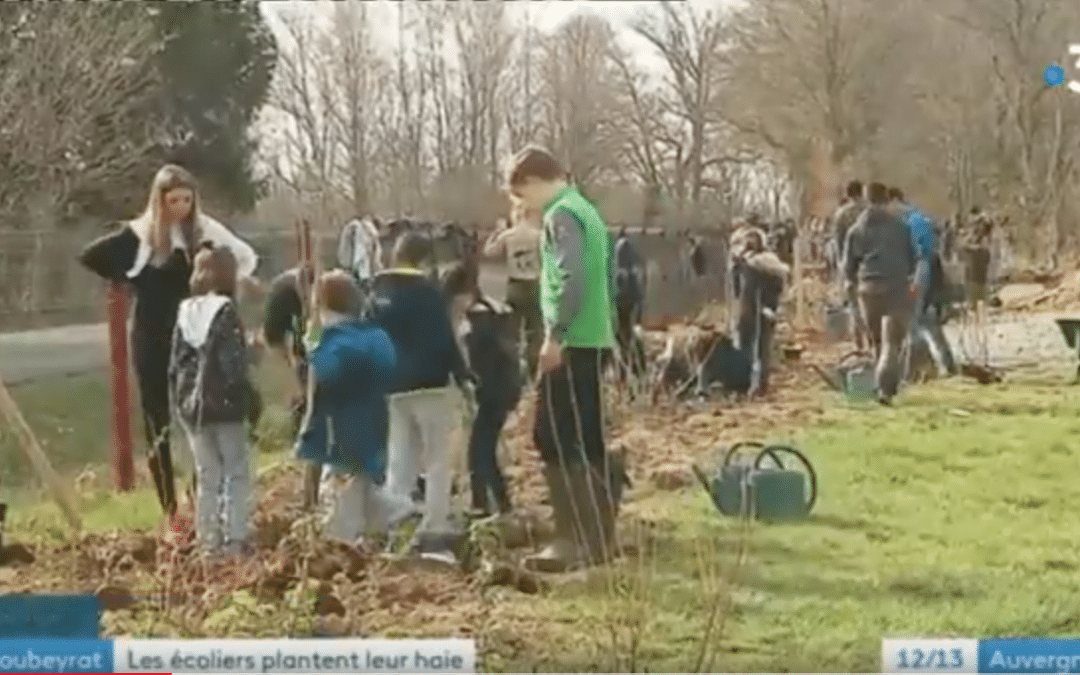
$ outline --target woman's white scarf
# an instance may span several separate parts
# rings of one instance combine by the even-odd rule
[[[196,229],[200,238],[196,245],[207,242],[215,246],[226,247],[230,249],[237,261],[237,275],[239,279],[252,276],[258,263],[258,258],[253,249],[221,223],[202,213],[196,215]],[[152,219],[148,214],[129,222],[129,226],[139,240],[139,248],[132,266],[127,273],[128,278],[135,278],[150,262],[155,254],[151,239]],[[187,245],[179,229],[171,228],[172,249],[187,250]]]

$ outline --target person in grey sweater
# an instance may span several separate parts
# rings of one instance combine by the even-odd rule
[[[890,404],[897,391],[900,379],[900,358],[912,307],[912,276],[915,270],[916,254],[907,226],[887,208],[888,194],[886,186],[880,183],[871,183],[867,190],[869,206],[859,217],[847,233],[843,266],[847,291],[858,298],[859,308],[877,364],[875,375],[879,401],[883,404]]]

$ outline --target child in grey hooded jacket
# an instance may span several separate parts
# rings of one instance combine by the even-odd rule
[[[201,547],[209,554],[239,555],[246,541],[250,488],[250,474],[245,418],[247,399],[250,391],[246,337],[234,300],[236,285],[236,260],[226,248],[201,249],[193,259],[192,296],[181,303],[173,339],[169,375],[170,393],[176,414],[190,442],[196,469],[196,534]]]

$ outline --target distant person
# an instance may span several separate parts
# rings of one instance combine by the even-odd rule
[[[457,536],[450,523],[451,474],[449,440],[454,424],[453,400],[450,388],[451,381],[463,389],[471,388],[473,378],[468,371],[451,323],[443,293],[422,268],[430,250],[429,242],[420,235],[409,233],[401,236],[395,244],[394,257],[395,265],[376,276],[368,309],[370,319],[390,336],[398,358],[389,390],[388,489],[397,496],[413,495],[424,468],[423,517],[414,536],[413,547],[421,556],[451,562],[456,559],[453,543]]]
[[[535,377],[539,349],[543,339],[543,330],[540,306],[539,276],[540,272],[540,228],[522,205],[514,205],[510,220],[500,219],[484,245],[483,251],[486,256],[505,256],[508,276],[505,301],[512,308],[519,332],[524,335],[524,353],[530,379]]]
[[[765,232],[759,228],[750,227],[743,235],[740,240],[732,243],[733,257],[732,276],[734,292],[738,302],[736,321],[737,346],[751,364],[751,383],[749,394],[760,395],[767,393],[773,343],[781,299],[789,269],[776,254],[767,248]]]
[[[789,266],[794,265],[794,250],[797,233],[793,220],[787,220],[777,221],[774,225],[769,234],[769,247],[773,250],[783,263]]]
[[[864,187],[862,182],[858,180],[852,180],[845,187],[845,199],[834,213],[831,219],[831,238],[829,247],[837,274],[837,278],[842,284],[843,277],[842,263],[845,255],[844,247],[847,237],[847,233],[867,206],[864,197]]]
[[[529,208],[543,213],[543,234],[541,254],[541,300],[546,336],[539,355],[540,380],[533,437],[542,459],[555,519],[555,539],[547,548],[524,561],[533,570],[559,572],[578,565],[604,563],[614,555],[614,533],[623,473],[611,470],[615,463],[605,447],[601,373],[602,353],[615,347],[610,285],[609,229],[596,208],[569,181],[569,173],[549,151],[531,145],[512,157],[506,180],[512,196]]]
[[[965,269],[965,277],[966,297],[971,308],[978,314],[983,313],[990,294],[990,267],[992,254],[993,220],[977,206],[972,208],[962,235],[961,254]]]
[[[368,217],[359,217],[351,220],[344,226],[339,238],[337,256],[340,267],[350,272],[362,290],[364,292],[374,276],[382,267],[382,254],[378,220]]]
[[[341,485],[334,497],[326,531],[332,536],[365,549],[369,543],[368,536],[381,536],[411,513],[411,501],[393,494],[386,486],[386,463],[388,424],[386,394],[390,390],[395,373],[396,354],[389,336],[379,327],[357,318],[353,313],[355,285],[351,274],[337,270],[324,273],[318,281],[317,291],[318,331],[309,356],[315,384],[314,408],[310,423],[304,430],[297,444],[298,457],[318,467],[326,467]]]
[[[933,221],[907,201],[901,188],[891,187],[888,192],[890,205],[907,227],[916,256],[916,265],[913,278],[914,286],[913,312],[911,317],[909,335],[909,345],[904,365],[904,380],[910,379],[917,342],[927,340],[940,369],[949,374],[957,372],[951,349],[942,330],[936,309],[931,303],[932,296],[939,294],[936,287],[942,283],[943,269],[938,253],[938,241]]]
[[[258,259],[253,249],[220,223],[201,211],[195,177],[177,165],[165,165],[155,175],[146,207],[142,215],[89,244],[80,255],[80,263],[106,280],[130,284],[136,299],[131,327],[131,344],[149,453],[149,467],[160,504],[169,516],[175,514],[177,504],[169,437],[171,422],[168,373],[172,337],[181,301],[188,296],[193,257],[201,244],[228,248],[236,258],[238,282],[250,286],[258,286],[252,278]]]
[[[614,243],[615,283],[616,338],[623,366],[637,377],[643,376],[645,369],[644,355],[638,348],[636,337],[636,328],[641,323],[645,294],[645,263],[627,232],[626,228],[622,226]]]
[[[888,207],[888,190],[882,183],[872,183],[868,189],[869,206],[858,218],[848,232],[845,247],[844,273],[849,294],[858,298],[860,310],[877,363],[875,375],[879,403],[890,405],[898,390],[901,377],[899,360],[908,331],[912,302],[912,278],[915,271],[916,253],[908,228]]]
[[[243,553],[247,538],[251,484],[249,455],[245,422],[250,385],[246,335],[235,303],[236,287],[236,259],[227,247],[203,248],[194,256],[191,296],[181,302],[173,338],[169,375],[170,391],[180,423],[188,439],[194,459],[196,476],[195,525],[197,540],[203,552],[211,556],[235,557]]]

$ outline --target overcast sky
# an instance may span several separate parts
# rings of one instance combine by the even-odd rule
[[[556,28],[573,15],[586,12],[603,16],[614,26],[620,39],[645,65],[658,66],[658,59],[646,43],[629,28],[630,22],[651,8],[656,8],[661,4],[656,0],[515,0],[505,4],[512,23],[524,22],[528,17],[539,30],[547,32]],[[260,3],[272,26],[280,26],[279,17],[290,14],[306,13],[317,18],[328,17],[333,2],[329,0],[286,0]],[[370,0],[365,3],[369,10],[371,18],[382,24],[396,27],[398,9],[402,4],[400,0]],[[703,10],[728,4],[729,0],[683,0],[695,8]],[[390,50],[397,47],[397,30],[387,30],[380,33]]]

